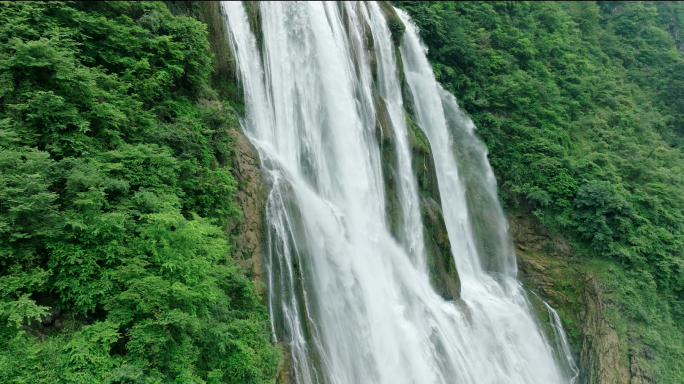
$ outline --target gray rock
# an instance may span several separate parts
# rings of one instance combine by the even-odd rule
[[[47,326],[52,325],[57,318],[61,315],[61,309],[57,308],[51,308],[48,312],[48,313],[41,321],[43,325]]]

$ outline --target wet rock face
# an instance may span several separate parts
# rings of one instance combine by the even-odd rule
[[[515,212],[509,212],[507,216],[510,226],[510,233],[515,243],[518,256],[519,276],[525,286],[539,295],[557,309],[563,310],[566,316],[573,320],[575,326],[565,330],[570,333],[574,328],[577,346],[581,344],[579,353],[576,357],[580,368],[580,384],[647,384],[656,383],[653,375],[646,370],[642,362],[653,359],[653,351],[645,345],[632,349],[627,353],[627,340],[621,340],[611,318],[607,316],[608,301],[604,296],[604,289],[600,279],[593,274],[587,263],[573,256],[571,247],[561,236],[553,234],[541,225],[531,212],[523,210]]]
[[[289,384],[293,382],[292,376],[293,376],[291,371],[293,366],[292,361],[292,357],[289,345],[285,344],[279,344],[283,355],[283,359],[280,364],[278,368],[278,373],[276,377],[275,384]]]
[[[656,381],[653,375],[642,368],[639,365],[640,360],[652,360],[654,357],[654,352],[649,348],[644,346],[638,349],[631,349],[629,354],[630,356],[630,368],[631,380],[628,384],[648,384],[655,383]]]
[[[525,252],[543,252],[555,257],[572,257],[572,249],[565,239],[559,235],[553,234],[546,228],[541,225],[536,217],[528,210],[523,208],[521,211],[513,212],[508,212],[506,216],[509,223],[509,232],[516,245],[516,248]]]
[[[585,315],[583,329],[584,333],[580,368],[581,372],[580,377],[582,382],[588,384],[620,384],[641,383],[641,381],[630,380],[630,374],[627,369],[627,365],[620,354],[620,343],[617,332],[612,324],[606,317],[605,305],[601,297],[601,285],[593,276],[588,275],[585,284]]]
[[[460,280],[451,251],[451,246],[443,216],[435,166],[429,143],[421,129],[414,124],[408,114],[406,119],[412,162],[411,166],[417,181],[420,197],[420,207],[423,225],[425,249],[431,284],[435,290],[439,294],[446,300],[454,300],[460,297]],[[390,125],[389,115],[383,102],[376,91],[375,95],[375,104],[378,117],[376,129],[376,138],[380,147],[382,166],[385,188],[386,212],[392,234],[398,239],[403,236],[401,223],[404,215],[397,193],[398,187],[396,174],[397,164],[395,142]]]
[[[443,215],[435,165],[430,145],[425,135],[419,127],[413,123],[411,116],[407,115],[407,127],[410,145],[413,171],[416,177],[420,196],[420,207],[424,231],[425,248],[431,284],[435,290],[439,294],[446,300],[455,300],[460,298],[461,285],[460,280],[451,249],[451,245]]]
[[[235,139],[235,148],[236,154],[232,163],[232,172],[238,183],[238,190],[236,194],[236,199],[242,210],[241,222],[232,221],[229,225],[228,232],[236,238],[233,258],[243,266],[249,277],[263,290],[263,284],[261,284],[262,266],[262,249],[264,230],[264,211],[266,195],[265,188],[260,168],[260,163],[258,153],[243,133],[234,129],[229,132]]]
[[[403,35],[405,30],[405,26],[390,3],[389,1],[379,1],[378,3],[386,18],[392,37],[395,46],[399,46],[401,38]]]
[[[397,177],[396,172],[398,165],[397,163],[395,141],[390,123],[389,113],[386,108],[386,106],[378,91],[374,87],[373,91],[374,103],[376,109],[377,117],[375,130],[376,136],[380,151],[382,171],[385,190],[385,209],[389,228],[394,237],[398,239],[403,237],[401,222],[403,221],[404,213],[398,195]]]
[[[579,344],[580,350],[575,349],[574,356],[580,368],[580,384],[643,384],[630,376],[642,377],[640,371],[628,372],[628,363],[622,355],[624,347],[613,324],[606,315],[606,303],[602,296],[602,290],[600,281],[579,265],[566,259],[539,252],[529,251],[536,248],[535,244],[518,245],[519,277],[526,287],[538,295],[572,320],[573,326],[564,325],[576,349]],[[535,295],[528,295],[539,318],[545,326],[545,310]],[[547,327],[543,327],[547,332],[549,339],[553,338]]]
[[[431,197],[421,198],[421,210],[423,221],[427,261],[430,277],[430,281],[434,289],[446,300],[454,300],[460,298],[460,281],[454,259],[451,253],[451,248],[442,212],[441,206]]]

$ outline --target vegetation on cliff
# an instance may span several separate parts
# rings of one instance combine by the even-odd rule
[[[279,355],[268,339],[267,313],[253,284],[231,258],[234,246],[225,226],[240,220],[240,208],[234,201],[237,185],[230,168],[234,144],[227,132],[237,124],[225,97],[236,100],[235,82],[211,70],[230,71],[230,63],[211,55],[206,26],[192,17],[173,15],[166,7],[198,13],[199,4],[136,2],[4,2],[0,8],[0,382],[214,382],[261,383],[275,376]],[[408,11],[418,25],[438,80],[471,115],[489,149],[490,160],[500,180],[500,200],[512,210],[521,202],[530,206],[544,225],[569,237],[579,257],[600,276],[608,289],[602,296],[611,302],[610,316],[622,340],[646,359],[639,364],[659,382],[684,382],[684,78],[684,4],[673,2],[600,2],[596,3],[506,2],[401,2],[394,4]],[[384,1],[394,42],[400,39],[405,27]],[[411,129],[413,150],[430,153],[419,131]],[[569,300],[578,295],[571,272],[561,282]],[[419,174],[422,195],[429,198],[428,175]],[[577,349],[581,339],[574,325],[570,334]],[[253,4],[249,5],[252,24],[259,18]]]
[[[213,67],[205,25],[191,17],[173,16],[162,2],[4,2],[0,7],[0,381],[5,383],[78,382],[86,383],[209,382],[261,383],[273,377],[280,357],[269,341],[267,314],[254,287],[231,257],[231,242],[224,230],[229,220],[240,220],[240,208],[233,200],[237,186],[230,169],[233,144],[227,130],[237,124],[207,80]]]
[[[395,2],[412,16],[427,46],[434,72],[444,88],[453,93],[475,122],[489,150],[491,164],[500,179],[500,199],[513,210],[520,200],[533,206],[534,214],[547,226],[569,237],[579,254],[607,262],[602,274],[615,304],[615,320],[624,340],[634,347],[646,346],[656,354],[645,364],[659,382],[681,382],[684,378],[684,146],[684,100],[682,92],[684,61],[681,31],[684,26],[684,4],[675,2],[424,2]]]

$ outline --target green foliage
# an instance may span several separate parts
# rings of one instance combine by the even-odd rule
[[[163,3],[142,2],[74,3],[6,2],[0,8],[0,381],[9,383],[76,382],[82,383],[213,382],[262,383],[274,378],[280,356],[269,341],[267,312],[253,286],[230,256],[231,248],[224,229],[229,220],[239,220],[240,211],[234,200],[237,185],[231,173],[232,140],[227,131],[238,124],[207,84],[212,62],[205,25],[192,18],[172,15]]]
[[[639,364],[649,371],[662,382],[679,382],[684,375],[684,335],[678,322],[677,315],[671,317],[673,306],[677,304],[659,294],[657,286],[651,277],[641,271],[627,271],[611,262],[596,263],[602,280],[606,283],[607,287],[605,300],[609,303],[609,309],[621,340],[630,340],[629,348],[654,351],[655,359],[640,359]]]
[[[580,246],[580,251],[619,264],[633,284],[647,284],[662,302],[663,317],[651,324],[655,333],[667,329],[673,332],[684,332],[681,304],[684,300],[684,147],[684,109],[682,94],[684,59],[681,31],[684,24],[684,4],[675,2],[421,2],[395,2],[412,16],[429,50],[428,56],[438,81],[458,98],[461,105],[470,114],[489,150],[490,161],[498,177],[507,207],[527,202],[546,225],[565,234]],[[664,382],[684,381],[684,374],[673,368],[669,372],[663,360],[653,365]],[[663,347],[655,350],[658,359],[668,359],[673,351]],[[617,297],[625,303],[630,299],[627,293]],[[646,321],[636,316],[628,321]]]
[[[632,211],[631,206],[624,199],[617,197],[612,185],[608,183],[594,180],[580,187],[575,198],[575,210],[572,217],[578,222],[577,230],[583,238],[590,240],[594,249],[598,252],[610,254],[615,239],[620,237],[632,225],[631,221]]]
[[[48,308],[36,305],[35,301],[31,300],[28,294],[23,294],[18,300],[0,303],[0,316],[7,319],[8,323],[12,324],[17,327],[20,327],[26,320],[38,320],[47,313],[46,309]]]

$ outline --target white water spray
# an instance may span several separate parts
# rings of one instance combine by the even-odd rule
[[[561,357],[563,364],[572,376],[569,381],[569,384],[575,384],[579,377],[580,372],[572,356],[572,354],[567,336],[563,328],[562,322],[559,315],[556,310],[551,307],[548,303],[542,300],[548,312],[555,339],[557,350]]]
[[[377,3],[259,3],[262,47],[258,45],[241,2],[222,2],[245,96],[247,116],[241,121],[244,131],[257,148],[272,185],[266,208],[268,248],[265,263],[274,333],[291,354],[295,381],[300,384],[321,383],[474,383],[567,383],[541,331],[535,325],[526,297],[515,277],[515,257],[507,237],[505,220],[496,199],[496,186],[482,145],[473,134],[474,126],[457,107],[456,100],[437,85],[413,25],[405,14],[399,13],[408,28],[400,47],[417,123],[428,136],[436,166],[441,202],[452,250],[462,283],[461,306],[443,299],[432,289],[427,272],[418,192],[411,162],[401,86],[390,31]],[[376,91],[388,114],[396,148],[397,186],[402,215],[401,234],[396,240],[387,225],[382,164],[375,132],[377,114]],[[469,202],[482,202],[490,227],[473,225],[480,216],[469,214]],[[367,48],[372,38],[377,64],[371,62]]]

